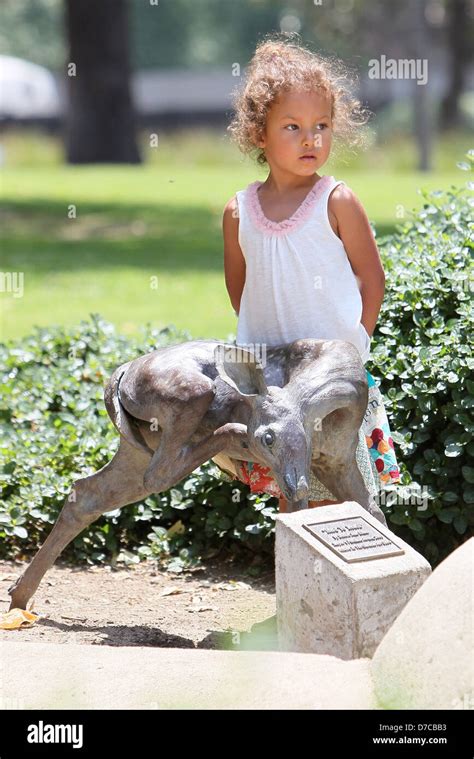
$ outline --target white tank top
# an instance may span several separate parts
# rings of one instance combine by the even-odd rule
[[[310,191],[302,203],[291,217],[280,222],[271,221],[263,214],[257,190],[263,182],[257,180],[236,193],[239,218],[239,243],[246,261],[246,278],[241,300],[236,339],[238,345],[262,343],[269,347],[292,342],[298,338],[337,339],[349,341],[356,346],[364,363],[369,359],[371,340],[360,320],[362,312],[362,300],[356,279],[341,239],[334,232],[328,219],[328,199],[333,189],[344,182],[335,180],[333,176],[323,176]]]

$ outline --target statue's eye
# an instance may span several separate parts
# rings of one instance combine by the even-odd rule
[[[272,431],[268,431],[264,433],[263,437],[263,441],[267,446],[271,446],[273,443],[275,439],[274,433]]]

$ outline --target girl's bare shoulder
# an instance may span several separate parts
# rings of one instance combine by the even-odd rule
[[[229,215],[233,217],[237,214],[238,208],[237,195],[233,195],[227,202],[224,207],[223,213],[224,217]]]
[[[332,191],[329,196],[328,206],[332,212],[337,215],[338,211],[342,213],[358,210],[364,210],[361,202],[352,189],[344,183],[343,183],[336,186]]]
[[[345,184],[341,184],[336,186],[330,194],[328,201],[328,216],[333,230],[337,236],[341,238],[341,227],[349,227],[355,226],[362,221],[367,222],[367,217],[363,205],[352,189]]]
[[[239,223],[239,208],[236,194],[229,199],[224,207],[222,221],[224,234],[228,233],[235,235],[238,233]]]

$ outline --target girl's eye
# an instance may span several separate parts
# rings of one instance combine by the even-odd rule
[[[328,125],[324,123],[321,123],[317,125],[317,129],[321,128],[320,132],[321,131],[329,127],[328,126]],[[299,128],[298,125],[294,124],[289,124],[284,127],[285,129],[289,129],[290,127],[294,127],[297,129]],[[293,131],[292,129],[289,131]]]

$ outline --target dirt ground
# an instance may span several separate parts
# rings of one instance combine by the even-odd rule
[[[13,630],[0,630],[1,639],[30,640],[45,642],[129,646],[178,647],[244,650],[277,650],[275,619],[275,580],[273,571],[268,571],[256,579],[245,574],[245,568],[220,562],[179,573],[157,570],[155,564],[143,563],[125,568],[96,567],[80,568],[57,564],[45,576],[34,597],[33,611],[40,615],[40,619],[30,627]],[[8,609],[10,599],[7,589],[26,567],[27,563],[0,561],[0,615]]]

